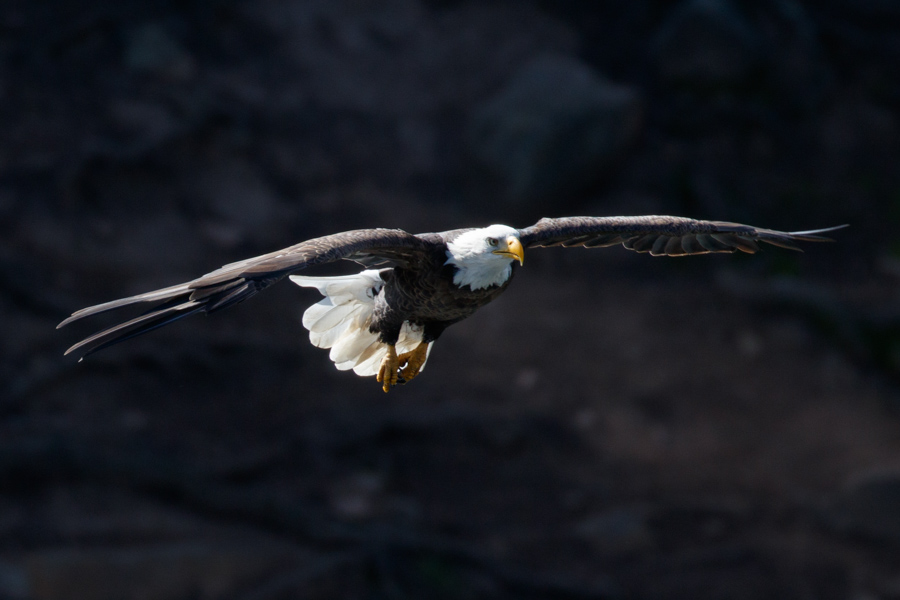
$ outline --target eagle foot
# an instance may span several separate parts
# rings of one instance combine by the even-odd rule
[[[406,364],[400,371],[399,376],[403,383],[409,382],[418,375],[427,358],[428,342],[420,342],[412,351],[399,355],[398,362],[402,365]]]
[[[417,376],[427,359],[428,342],[422,342],[411,351],[398,355],[395,346],[390,345],[377,373],[376,380],[383,385],[383,389],[387,394],[393,386],[406,384]]]
[[[389,392],[392,386],[398,383],[400,364],[401,364],[394,345],[387,345],[388,350],[381,364],[376,379],[378,382],[383,384],[383,389],[385,393]]]

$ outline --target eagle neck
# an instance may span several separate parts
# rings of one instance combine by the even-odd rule
[[[508,281],[512,273],[512,262],[494,255],[455,256],[450,249],[447,253],[448,258],[445,264],[453,266],[453,283],[458,287],[462,288],[467,286],[474,291],[504,284]]]

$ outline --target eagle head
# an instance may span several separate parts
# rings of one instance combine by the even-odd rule
[[[448,259],[445,264],[452,264],[457,268],[452,282],[460,287],[468,286],[473,290],[485,288],[496,285],[501,285],[509,279],[512,269],[512,261],[517,260],[522,264],[524,260],[524,250],[519,238],[518,229],[503,225],[492,225],[487,227],[464,232],[447,244]]]

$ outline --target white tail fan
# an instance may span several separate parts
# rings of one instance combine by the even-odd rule
[[[353,370],[358,376],[375,376],[387,351],[387,346],[378,340],[378,334],[370,331],[370,327],[376,299],[384,284],[378,270],[366,270],[354,275],[326,277],[289,276],[290,280],[301,287],[315,287],[325,298],[304,311],[302,320],[303,326],[310,331],[310,341],[314,346],[331,350],[329,356],[338,370]],[[422,328],[405,322],[395,347],[398,354],[409,352],[422,342]]]

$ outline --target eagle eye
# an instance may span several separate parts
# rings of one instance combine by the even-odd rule
[[[490,246],[494,247],[498,245],[499,242],[497,238],[492,237],[488,237],[490,238],[487,238],[487,242]]]

